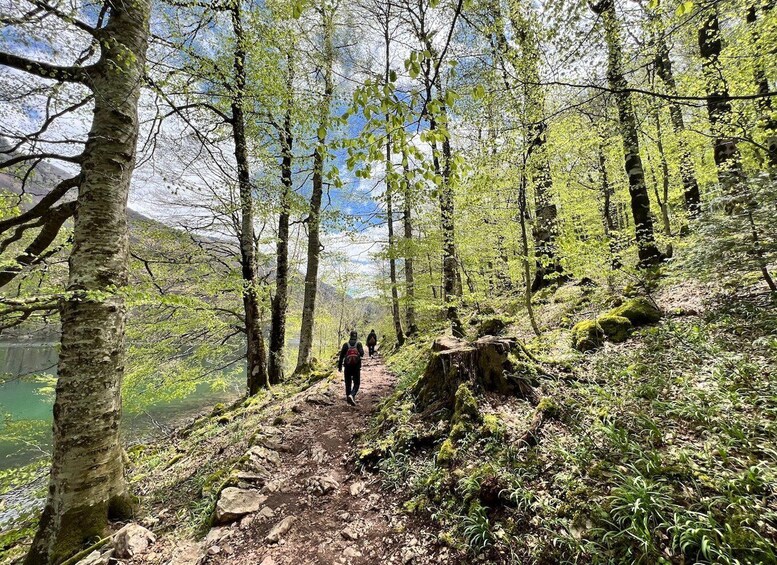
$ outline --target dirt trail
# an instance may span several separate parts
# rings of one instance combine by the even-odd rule
[[[358,475],[353,464],[354,435],[365,430],[378,402],[392,391],[395,379],[377,357],[366,360],[362,369],[361,386],[355,407],[346,403],[342,378],[332,382],[323,395],[297,404],[292,408],[299,416],[282,428],[281,461],[272,480],[264,489],[268,496],[265,504],[272,512],[254,514],[229,527],[212,530],[210,536],[218,545],[215,555],[212,547],[206,563],[267,565],[316,564],[407,563],[415,557],[414,545],[421,542],[414,537],[410,543],[398,525],[403,519],[398,508],[381,490],[377,474]],[[289,517],[292,525],[275,544],[267,540],[268,533]]]

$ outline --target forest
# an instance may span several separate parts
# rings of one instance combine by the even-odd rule
[[[0,0],[0,563],[35,565],[161,564],[468,563],[777,563],[777,21],[775,0]],[[374,328],[379,352],[364,356],[358,404],[346,405],[337,354],[354,330],[363,343]]]

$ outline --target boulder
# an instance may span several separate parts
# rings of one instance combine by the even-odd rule
[[[241,518],[247,514],[250,514],[258,511],[267,499],[267,496],[263,495],[257,490],[228,487],[223,490],[216,505],[215,521],[219,524],[224,524],[232,522]]]
[[[292,525],[295,520],[295,516],[288,516],[280,522],[273,527],[266,537],[266,541],[269,543],[278,543],[283,535],[287,533],[290,529]]]
[[[201,544],[193,542],[184,542],[173,549],[171,560],[167,562],[167,565],[199,565],[203,563],[207,557],[207,553]]]
[[[327,475],[325,476],[314,476],[308,479],[307,481],[309,489],[316,493],[321,495],[328,494],[338,489],[340,485],[333,477]]]
[[[149,530],[137,524],[130,523],[119,530],[113,537],[113,543],[117,557],[121,559],[127,559],[145,552],[156,540],[156,536]]]
[[[621,316],[628,319],[633,326],[639,326],[647,324],[657,323],[662,317],[662,313],[651,301],[644,297],[637,297],[626,301],[620,306],[611,310],[606,314],[614,316]]]
[[[633,326],[628,318],[621,316],[607,314],[599,317],[596,321],[599,326],[608,340],[614,343],[619,343],[625,341],[628,337]]]
[[[265,475],[270,473],[272,469],[279,466],[281,462],[280,456],[277,451],[265,447],[260,445],[256,445],[248,450],[245,455],[247,459],[247,466],[250,471]]]
[[[589,351],[598,348],[603,344],[605,336],[604,332],[601,327],[597,324],[596,320],[583,320],[575,325],[572,330],[572,344],[575,349],[582,352]]]
[[[497,317],[491,317],[479,323],[478,330],[478,336],[481,337],[489,335],[494,336],[500,335],[506,327],[505,321]]]

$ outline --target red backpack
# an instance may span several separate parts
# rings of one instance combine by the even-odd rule
[[[361,358],[357,345],[358,344],[348,344],[348,348],[345,357],[345,365],[349,366],[353,366],[358,365]]]

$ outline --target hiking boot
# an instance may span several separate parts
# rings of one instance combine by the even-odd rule
[[[347,403],[350,405],[355,406],[355,401],[353,397],[354,396],[348,395],[347,398]]]

